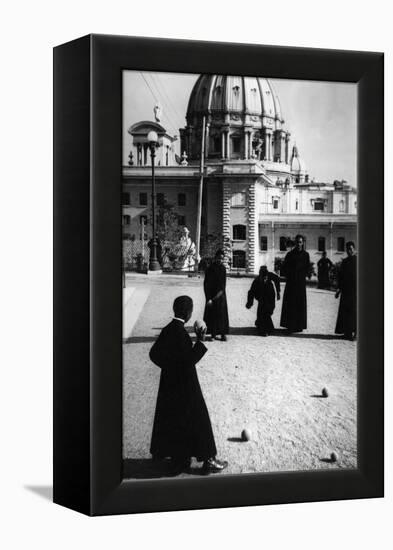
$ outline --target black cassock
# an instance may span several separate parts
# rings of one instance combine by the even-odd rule
[[[193,345],[190,337],[181,321],[175,319],[164,328],[150,351],[150,359],[161,368],[161,373],[150,450],[152,455],[161,458],[167,457],[180,458],[194,457],[204,460],[216,455],[216,448],[210,420],[208,412],[198,379],[195,365],[203,357],[207,350],[206,346],[199,341]]]
[[[317,262],[318,270],[318,288],[325,289],[330,287],[330,279],[329,274],[333,264],[328,258],[322,258]]]
[[[338,287],[341,291],[339,308],[335,332],[337,334],[344,334],[350,336],[354,333],[356,333],[357,328],[357,259],[355,255],[343,259],[338,275]]]
[[[275,293],[272,280],[268,279],[266,283],[258,276],[253,282],[248,293],[247,307],[252,307],[254,298],[258,301],[257,318],[255,324],[259,330],[265,333],[272,333],[274,330],[274,326],[271,317],[275,308]]]
[[[300,251],[294,248],[285,257],[281,272],[286,278],[286,284],[283,299],[280,325],[287,328],[291,331],[296,332],[307,328],[307,310],[306,287],[306,276],[308,276],[310,267],[310,261],[309,254],[303,250]]]
[[[226,292],[226,270],[224,265],[218,263],[214,263],[207,268],[205,273],[204,284],[204,289],[206,301],[211,300],[214,302],[209,306],[206,304],[203,318],[207,326],[207,333],[214,336],[219,335],[225,335],[229,333],[229,322]]]

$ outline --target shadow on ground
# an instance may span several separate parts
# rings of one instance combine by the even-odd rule
[[[123,344],[128,344],[132,343],[136,344],[141,343],[153,343],[158,339],[154,336],[132,336],[127,338],[123,339]]]
[[[333,340],[337,339],[341,340],[343,336],[331,334],[301,333],[290,333],[285,329],[275,329],[273,333],[269,336],[279,337],[296,338],[312,339]],[[256,336],[258,335],[257,331],[255,327],[230,327],[230,335],[248,335]]]
[[[52,501],[53,497],[53,487],[51,486],[41,486],[29,485],[25,485],[24,488],[38,495],[47,500],[48,500]]]

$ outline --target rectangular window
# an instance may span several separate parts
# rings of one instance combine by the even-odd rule
[[[280,251],[286,251],[287,249],[287,238],[285,237],[280,237]]]
[[[186,194],[184,193],[179,193],[178,196],[178,206],[186,206]]]
[[[130,225],[131,221],[131,219],[129,215],[124,215],[123,218],[123,225]]]
[[[337,240],[337,251],[340,252],[344,252],[345,248],[345,238],[343,237],[338,237]]]
[[[260,239],[260,250],[263,251],[267,251],[268,249],[268,240],[267,236],[261,236]]]
[[[273,209],[278,209],[278,205],[279,203],[278,199],[273,199]]]
[[[163,193],[157,193],[156,200],[156,204],[159,206],[164,206],[165,202],[165,197]]]
[[[246,226],[244,225],[239,225],[234,225],[233,228],[233,240],[242,240],[242,241],[246,240]]]
[[[139,202],[140,206],[147,206],[147,193],[139,193]]]
[[[123,192],[122,195],[122,204],[125,205],[130,205],[130,193],[126,192]]]
[[[244,269],[246,266],[246,256],[245,251],[235,250],[234,252],[233,250],[232,261],[232,267],[235,268],[240,268]]]
[[[146,226],[147,224],[147,216],[143,215],[141,215],[139,219],[140,219],[140,225],[142,225]]]
[[[318,251],[321,252],[325,251],[326,250],[326,246],[325,241],[326,241],[325,237],[318,237]]]
[[[186,219],[184,215],[178,215],[177,220],[178,218],[178,225],[185,226],[186,224]]]
[[[324,203],[321,201],[315,201],[314,204],[314,210],[317,211],[324,211]]]

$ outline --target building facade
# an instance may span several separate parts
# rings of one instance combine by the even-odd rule
[[[305,164],[296,145],[290,146],[290,135],[286,130],[279,100],[269,80],[263,78],[201,75],[194,86],[188,104],[185,128],[180,130],[182,157],[175,156],[173,144],[175,139],[168,135],[163,127],[154,122],[145,121],[132,125],[129,130],[132,140],[129,166],[123,167],[123,233],[126,238],[150,238],[149,214],[151,207],[151,164],[147,141],[147,133],[154,128],[159,137],[156,173],[157,204],[172,204],[178,215],[179,223],[188,227],[191,236],[195,241],[203,127],[205,126],[205,136],[201,241],[209,235],[221,235],[232,242],[232,255],[228,262],[234,269],[256,274],[261,264],[273,269],[277,258],[282,258],[290,248],[296,234],[303,234],[312,261],[316,263],[325,249],[332,262],[340,261],[345,253],[345,244],[348,240],[357,241],[357,205],[356,190],[345,181],[318,182],[310,178]]]

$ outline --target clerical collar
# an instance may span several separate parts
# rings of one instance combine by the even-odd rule
[[[172,318],[175,320],[178,320],[181,321],[184,325],[185,321],[185,320],[181,318],[176,317]]]

